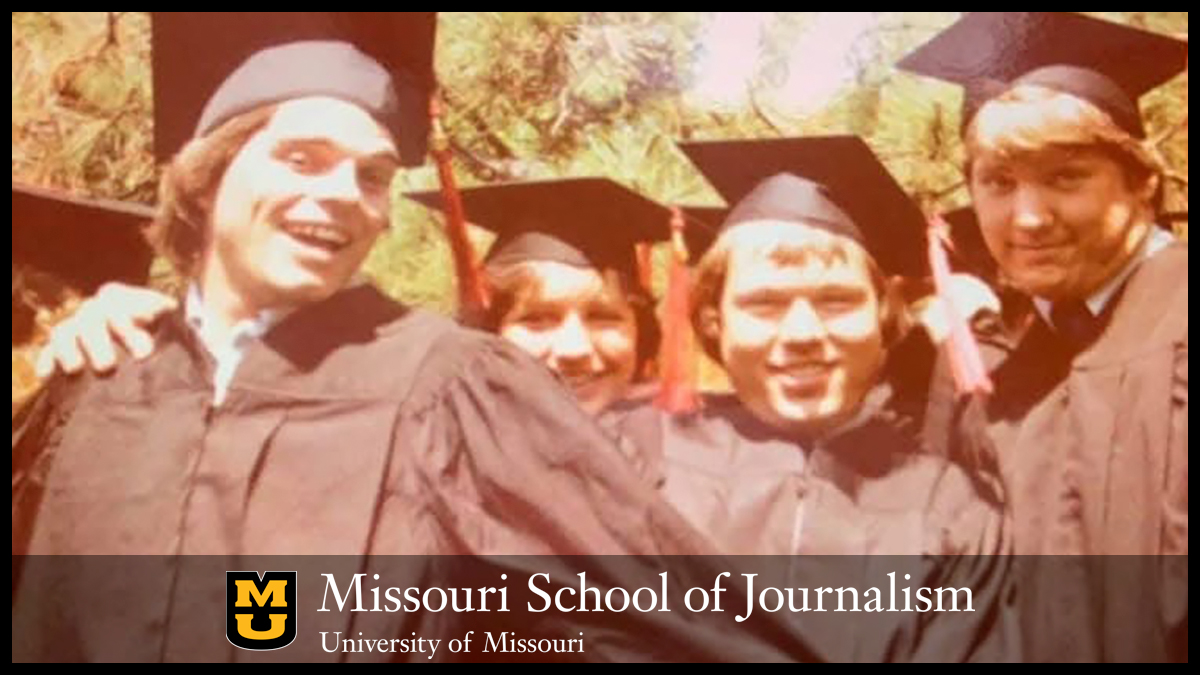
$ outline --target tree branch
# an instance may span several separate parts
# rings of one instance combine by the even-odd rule
[[[755,116],[768,126],[772,131],[781,137],[785,137],[790,135],[789,131],[783,125],[776,121],[770,113],[759,103],[756,89],[750,86],[748,94],[751,109]]]
[[[474,127],[484,142],[501,156],[505,158],[516,158],[516,154],[506,141],[498,136],[477,109],[463,105],[461,99],[455,95],[449,87],[445,87],[440,90],[448,108],[462,115],[469,125]]]
[[[1188,188],[1188,177],[1177,171],[1168,169],[1164,173],[1165,177],[1169,180]]]
[[[935,200],[943,199],[956,191],[966,186],[966,181],[958,181],[942,189],[932,192],[931,195]]]
[[[1188,118],[1186,114],[1181,122],[1166,129],[1153,139],[1152,145],[1156,150],[1160,150],[1168,142],[1178,134],[1188,130]]]

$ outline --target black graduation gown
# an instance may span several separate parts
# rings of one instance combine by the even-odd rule
[[[619,429],[642,454],[635,460],[640,470],[680,513],[727,554],[774,557],[772,561],[746,562],[757,569],[775,566],[773,577],[786,586],[876,586],[888,571],[909,570],[913,577],[933,587],[971,587],[975,593],[976,611],[970,614],[845,614],[845,623],[823,617],[816,625],[827,631],[820,643],[832,659],[862,661],[905,660],[931,661],[1006,660],[1016,654],[1015,635],[1010,628],[1008,573],[1011,549],[1005,518],[991,493],[950,462],[919,450],[906,424],[883,410],[890,393],[882,386],[872,393],[857,421],[820,443],[807,444],[788,438],[755,419],[733,396],[709,396],[699,413],[672,417],[648,407],[626,413]]]
[[[1021,336],[992,348],[994,396],[960,402],[947,450],[980,473],[999,475],[1013,517],[1019,593],[1027,660],[1134,661],[1187,660],[1188,448],[1188,252],[1186,243],[1176,243],[1141,263],[1105,311],[1103,333],[1086,348],[1073,347],[1038,317]]]
[[[293,313],[248,348],[221,406],[213,406],[212,361],[178,312],[162,321],[153,358],[126,362],[111,376],[57,377],[13,423],[13,647],[15,660],[211,660],[256,658],[229,646],[222,634],[225,570],[278,568],[257,556],[287,556],[285,564],[333,567],[348,575],[377,567],[429,585],[450,583],[444,557],[419,568],[391,556],[466,554],[495,557],[515,585],[546,566],[545,558],[513,557],[591,555],[590,568],[621,584],[630,555],[710,554],[713,549],[632,473],[607,436],[540,364],[499,338],[459,327],[448,319],[402,307],[365,285]],[[545,630],[572,638],[586,622],[624,621],[583,658],[767,659],[804,656],[785,644],[706,629],[678,614],[630,615],[545,615]],[[363,620],[381,630],[408,638],[410,616],[358,617],[334,612],[301,620],[302,639],[278,656],[297,659],[345,659],[321,652],[315,630],[357,632]],[[565,561],[556,568],[569,577],[577,570]]]

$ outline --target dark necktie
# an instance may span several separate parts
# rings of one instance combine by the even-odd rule
[[[1084,301],[1080,300],[1055,302],[1050,311],[1050,320],[1054,329],[1076,348],[1082,348],[1094,341],[1097,336],[1101,321],[1098,317],[1094,316]]]

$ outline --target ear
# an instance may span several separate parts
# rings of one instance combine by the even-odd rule
[[[932,286],[930,280],[909,278],[894,275],[883,279],[879,304],[879,322],[885,344],[889,349],[909,330],[911,322],[911,307],[914,302],[931,294]]]
[[[884,280],[882,292],[883,298],[893,298],[909,304],[916,302],[934,293],[932,279],[926,278],[908,278],[897,275],[892,275]]]
[[[719,345],[721,338],[721,321],[720,312],[717,307],[709,305],[700,309],[699,316],[699,328],[704,338],[714,343]]]
[[[1157,173],[1151,173],[1139,188],[1135,189],[1135,193],[1143,204],[1149,209],[1153,209],[1162,183],[1161,175]]]

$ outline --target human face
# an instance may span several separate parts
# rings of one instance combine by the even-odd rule
[[[625,394],[636,374],[638,333],[634,310],[622,290],[594,268],[582,268],[555,262],[542,261],[527,263],[535,280],[501,322],[500,334],[543,362],[569,385],[583,408],[592,414],[598,414]]]
[[[1098,290],[1128,263],[1152,227],[1148,217],[1153,180],[1141,186],[1132,186],[1126,171],[1111,155],[1098,148],[1083,146],[1053,146],[1038,151],[1010,156],[983,150],[972,160],[970,188],[984,239],[1005,277],[1021,291],[1050,300],[1085,299]]]
[[[388,226],[390,182],[399,165],[398,154],[389,133],[364,110],[346,101],[325,97],[309,97],[280,104],[265,127],[251,137],[232,160],[217,187],[211,218],[212,236],[201,265],[204,286],[223,286],[250,311],[291,307],[324,299],[343,287],[358,270],[379,234]]]
[[[876,380],[885,356],[880,317],[881,302],[873,282],[866,252],[853,240],[805,225],[774,221],[757,221],[740,224],[724,236],[732,236],[729,263],[719,309],[720,349],[723,363],[740,401],[758,418],[783,431],[818,435],[852,416]]]

